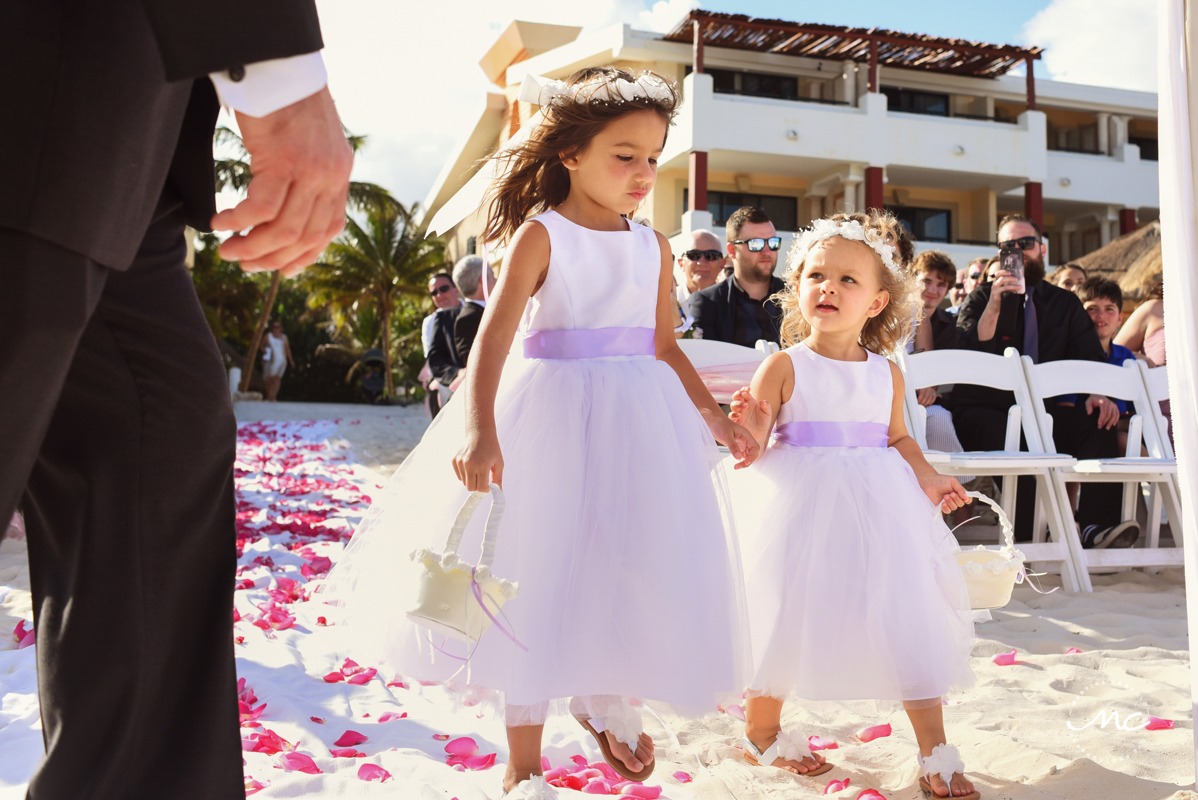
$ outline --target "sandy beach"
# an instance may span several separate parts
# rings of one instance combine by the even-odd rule
[[[256,429],[264,440],[270,431],[298,431],[316,445],[297,474],[337,482],[327,496],[284,499],[273,483],[253,477],[239,478],[239,498],[257,507],[256,525],[332,498],[342,507],[302,547],[292,547],[295,536],[272,535],[246,540],[237,596],[238,671],[266,707],[244,738],[269,730],[312,759],[320,774],[279,769],[279,755],[246,751],[246,773],[262,785],[257,797],[379,797],[478,800],[499,798],[506,751],[502,722],[475,708],[454,708],[445,691],[384,673],[359,685],[326,677],[345,668],[320,604],[297,599],[287,607],[295,622],[273,630],[251,624],[279,590],[296,592],[311,575],[300,571],[321,555],[335,562],[343,544],[335,531],[349,531],[367,505],[369,495],[415,445],[428,422],[419,408],[243,403],[237,407],[239,422],[282,421]],[[1184,589],[1180,569],[1152,575],[1134,571],[1094,577],[1094,594],[1041,593],[1019,586],[1011,603],[978,627],[972,662],[979,683],[949,700],[945,710],[949,739],[960,747],[969,775],[985,798],[1094,798],[1101,800],[1195,800]],[[848,787],[829,796],[855,799],[863,789],[875,789],[891,800],[919,799],[914,741],[903,712],[881,713],[870,704],[804,704],[790,703],[783,725],[837,742],[838,748],[822,751],[837,769],[813,779],[746,765],[737,748],[743,726],[736,707],[695,720],[646,714],[647,729],[657,740],[658,767],[647,785],[663,787],[662,798],[749,799],[822,797],[829,782],[849,779]],[[33,646],[18,650],[11,633],[19,620],[32,620],[24,542],[0,543],[0,793],[0,800],[24,798],[24,785],[41,750]],[[578,754],[595,761],[598,749],[572,720],[553,719],[545,730],[546,755],[556,767]],[[446,764],[445,737],[471,737],[482,755],[496,754],[494,767],[456,771]],[[347,730],[366,735],[355,758],[329,755]],[[854,740],[857,729],[889,722],[893,733],[868,743]],[[368,761],[391,773],[386,783],[364,783],[356,773]],[[1145,730],[1148,716],[1174,721],[1173,729]],[[992,658],[1015,649],[1015,664],[999,667]],[[278,450],[239,446],[239,459]],[[837,659],[837,641],[828,641],[823,657]]]

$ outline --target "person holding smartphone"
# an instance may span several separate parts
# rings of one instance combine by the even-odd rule
[[[1022,215],[1009,215],[1000,222],[998,238],[1001,253],[993,282],[980,285],[966,299],[958,315],[959,347],[1002,355],[1009,346],[1039,363],[1075,359],[1106,362],[1107,357],[1093,323],[1076,295],[1045,280],[1045,249],[1039,224]],[[1057,451],[1082,459],[1118,457],[1118,406],[1105,396],[1091,395],[1075,406],[1046,402],[1054,421],[1053,436]],[[984,387],[958,384],[954,390],[954,426],[966,451],[1003,450],[1008,408],[1015,403],[1012,394]],[[1077,520],[1084,548],[1130,547],[1139,536],[1139,526],[1134,520],[1121,520],[1121,494],[1100,483],[1085,484],[1080,494]],[[1031,477],[1020,477],[1015,521],[1016,541],[1031,541],[1036,485]]]
[[[688,300],[696,331],[702,330],[702,337],[752,347],[761,339],[778,343],[782,310],[774,303],[768,302],[769,298],[784,289],[784,282],[774,274],[781,241],[769,216],[760,208],[745,206],[734,212],[726,223],[727,246],[726,250],[733,266],[733,274],[712,286],[693,293]]]

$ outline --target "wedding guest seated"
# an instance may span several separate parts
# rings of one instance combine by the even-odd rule
[[[481,256],[467,256],[455,263],[453,274],[453,279],[465,301],[454,322],[453,334],[455,350],[459,361],[464,366],[468,363],[469,357],[483,314],[486,303],[484,297],[495,287],[496,279],[489,265],[485,267],[487,285],[484,290],[483,280],[484,264]]]
[[[925,251],[916,256],[908,269],[922,285],[923,310],[914,338],[909,344],[909,352],[913,353],[956,348],[958,341],[956,318],[939,307],[957,273],[950,256],[940,251]],[[952,414],[941,401],[942,397],[938,387],[924,387],[916,392],[917,400],[926,410],[926,435],[928,447],[933,450],[959,453],[964,451],[953,424]],[[973,476],[961,476],[961,483],[972,481]]]
[[[1115,338],[1115,342],[1132,350],[1138,358],[1146,361],[1150,367],[1166,366],[1166,356],[1163,309],[1163,289],[1162,276],[1158,273],[1154,277],[1151,285],[1147,292],[1147,300],[1133,311]],[[1168,423],[1168,435],[1172,441],[1173,435],[1170,401],[1165,400],[1160,403],[1161,409]]]
[[[1045,281],[1044,250],[1040,226],[1023,215],[1009,215],[1000,222],[998,240],[1001,247],[1021,248],[1024,260],[1024,279],[1018,279],[1006,270],[997,270],[993,282],[978,287],[966,300],[958,316],[960,347],[1001,355],[1010,346],[1039,363],[1070,359],[1105,361],[1107,357],[1091,319],[1075,295]],[[1055,449],[1080,459],[1118,457],[1118,408],[1109,398],[1091,394],[1082,405],[1066,406],[1047,400],[1046,407],[1053,419]],[[968,450],[1003,450],[1008,409],[1014,402],[1013,394],[984,387],[958,384],[953,392],[953,420],[962,445]],[[1084,548],[1130,547],[1139,536],[1139,525],[1133,520],[1120,521],[1122,494],[1101,483],[1086,483],[1081,490],[1077,519]],[[1016,537],[1018,541],[1031,541],[1035,496],[1034,478],[1020,477],[1015,519]]]
[[[457,288],[449,272],[439,272],[428,279],[429,292],[434,302],[434,312],[426,316],[422,321],[421,338],[424,354],[427,359],[432,341],[433,321],[437,311],[443,309],[460,307],[461,302]]]
[[[958,280],[963,283],[960,299],[956,300],[954,305],[946,310],[953,315],[957,315],[964,301],[983,280],[987,264],[989,259],[982,257],[971,260],[964,270],[959,272]],[[964,273],[962,278],[960,272]]]
[[[689,297],[689,305],[696,333],[704,338],[753,347],[759,339],[779,343],[781,308],[769,298],[784,289],[784,281],[774,275],[781,239],[768,215],[758,207],[745,206],[734,212],[727,221],[726,234],[728,242],[726,249],[732,263],[733,274],[714,285],[696,292]]]
[[[1048,281],[1059,287],[1076,293],[1081,285],[1087,280],[1087,275],[1083,267],[1075,263],[1068,263],[1059,267],[1048,276]]]
[[[677,260],[685,281],[678,285],[675,291],[678,302],[685,303],[693,293],[714,285],[723,278],[723,269],[727,259],[721,241],[709,230],[696,230],[690,234],[690,248],[682,253]]]
[[[968,294],[965,290],[965,280],[968,272],[968,268],[961,268],[957,270],[955,282],[949,292],[949,299],[950,305],[947,311],[951,314],[955,314],[960,304]]]

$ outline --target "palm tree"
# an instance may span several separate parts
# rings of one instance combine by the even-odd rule
[[[252,173],[249,161],[250,156],[240,136],[228,127],[221,126],[215,129],[214,142],[216,150],[223,153],[224,157],[214,159],[214,169],[217,191],[231,189],[240,193],[246,191],[252,178]],[[271,275],[271,280],[250,345],[246,360],[247,367],[242,378],[241,391],[246,391],[252,377],[253,367],[278,290],[281,274],[276,271]],[[360,210],[383,201],[390,196],[387,191],[377,184],[365,182],[350,182],[347,209]],[[354,135],[346,131],[346,137],[354,153],[366,144],[366,136]]]
[[[395,343],[392,339],[395,315],[403,300],[423,298],[428,277],[443,265],[444,245],[439,239],[425,239],[419,230],[416,219],[417,205],[409,208],[385,193],[364,204],[361,222],[348,216],[345,230],[325,251],[324,260],[305,272],[303,278],[309,293],[309,306],[313,308],[324,306],[335,309],[334,319],[342,319],[354,309],[372,308],[378,319],[386,368],[387,396],[395,397],[392,366]],[[412,337],[409,333],[402,338],[409,341]]]

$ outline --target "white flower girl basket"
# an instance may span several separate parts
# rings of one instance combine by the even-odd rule
[[[444,552],[437,554],[426,548],[412,552],[412,559],[423,567],[418,578],[419,586],[417,605],[406,614],[413,621],[435,632],[460,641],[476,643],[501,611],[503,604],[517,595],[518,584],[491,576],[497,536],[505,505],[505,497],[497,484],[491,484],[490,490],[493,500],[484,531],[481,555],[477,567],[460,558],[457,553],[466,527],[486,492],[472,492],[465,501],[450,531]]]
[[[978,492],[968,492],[969,496],[988,504],[995,510],[999,518],[1004,538],[1004,545],[998,550],[990,550],[979,544],[975,549],[957,551],[956,556],[964,576],[972,610],[1001,608],[1009,602],[1015,585],[1025,580],[1024,554],[1015,548],[1012,524],[1002,508],[990,498]]]

